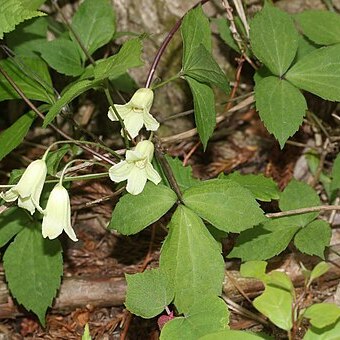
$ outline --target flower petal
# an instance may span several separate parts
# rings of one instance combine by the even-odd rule
[[[161,182],[161,178],[159,174],[153,167],[151,163],[147,163],[145,170],[146,171],[147,179],[151,181],[155,184],[157,185],[158,184]]]
[[[146,129],[150,131],[156,131],[159,127],[160,124],[159,123],[145,108],[143,111],[143,119]]]
[[[130,162],[135,162],[143,159],[144,156],[135,148],[135,150],[127,150],[126,153],[125,157],[127,162],[132,163]]]
[[[134,168],[131,172],[129,177],[128,178],[126,190],[131,194],[133,195],[137,195],[142,192],[146,183],[147,179],[146,173],[144,169],[139,169],[135,166]]]
[[[129,176],[131,172],[134,167],[134,164],[130,164],[125,161],[122,161],[117,164],[116,164],[109,169],[109,176],[112,181],[116,182],[120,182],[126,180]]]
[[[143,126],[143,116],[142,114],[137,112],[132,112],[134,113],[130,113],[124,120],[125,127],[127,131],[128,131],[132,139],[136,137]]]
[[[24,197],[19,196],[18,199],[18,206],[21,208],[28,210],[31,214],[32,215],[34,214],[36,207],[31,197],[31,196],[22,198]]]
[[[116,105],[114,105],[120,116],[123,119],[132,112],[133,112],[133,108],[129,102],[123,105],[114,104]],[[119,120],[114,111],[112,107],[110,107],[108,113],[108,118],[112,121],[119,121]]]
[[[19,195],[15,188],[16,187],[14,187],[3,193],[0,193],[0,198],[4,199],[7,202],[11,202],[15,201],[18,197]]]

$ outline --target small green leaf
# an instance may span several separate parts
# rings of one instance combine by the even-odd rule
[[[82,336],[82,339],[80,340],[92,340],[92,337],[91,337],[88,323],[87,323],[84,328],[84,332]]]
[[[33,111],[29,111],[29,112],[23,115],[14,123],[8,128],[0,133],[0,160],[2,159],[18,146],[20,145],[26,135],[36,116]]]
[[[305,35],[312,41],[320,45],[330,45],[340,43],[340,17],[337,13],[329,11],[315,10],[306,10],[294,16],[294,18],[297,22],[300,29],[301,28],[304,35]]]
[[[340,101],[340,94],[339,90],[340,84],[340,44],[338,44],[333,46],[320,48],[308,54],[294,65],[292,67],[285,76],[285,78],[298,88],[308,91],[324,99],[335,101]]]
[[[295,56],[298,45],[298,34],[294,26],[294,24],[290,16],[267,2],[264,7],[254,18],[250,23],[250,40],[253,51],[257,58],[267,66],[275,75],[282,76],[287,70],[291,64]]]
[[[254,307],[270,319],[270,321],[280,328],[289,331],[292,327],[292,318],[293,298],[291,293],[284,289],[279,288],[275,286],[267,285],[266,286],[264,293],[260,296],[256,298],[253,302]]]
[[[90,55],[94,53],[99,48],[108,43],[112,38],[115,32],[115,16],[113,8],[109,0],[85,0],[79,7],[72,20],[72,27]],[[87,58],[79,46],[79,50],[84,61]],[[70,31],[70,35],[75,44],[78,44],[77,40]]]
[[[62,146],[62,147],[55,151],[50,151],[46,159],[47,171],[50,175],[54,176],[57,174],[59,165],[62,159],[70,149],[70,145],[67,144]]]
[[[213,133],[214,129],[216,125],[216,116],[214,94],[212,89],[208,85],[199,82],[194,79],[189,77],[185,77],[185,78],[189,85],[193,96],[194,104],[194,111],[196,127],[205,150],[209,139]]]
[[[226,304],[219,298],[215,296],[205,295],[202,294],[201,298],[190,307],[190,311],[183,317],[178,317],[166,323],[162,330],[160,339],[163,340],[183,339],[188,340],[196,340],[208,333],[224,330],[228,328],[229,314]]]
[[[319,197],[313,188],[306,184],[293,179],[288,185],[282,193],[279,202],[279,206],[282,211],[291,210],[316,206],[320,206],[320,201]],[[313,212],[293,216],[296,222],[300,227],[304,227],[318,216],[319,212]]]
[[[299,61],[304,57],[310,53],[314,51],[320,47],[321,46],[317,45],[310,40],[306,37],[302,35],[299,35],[298,42],[298,49],[294,60],[294,64]]]
[[[227,94],[231,91],[226,77],[220,67],[214,59],[210,52],[201,44],[192,52],[183,67],[183,74],[192,78],[198,81],[198,82],[207,84],[211,86],[215,85],[219,87]]]
[[[326,273],[330,268],[331,267],[328,263],[321,261],[323,262],[318,263],[313,269],[310,273],[309,284],[314,280],[320,277]]]
[[[337,323],[331,326],[325,328],[319,329],[315,327],[312,326],[307,332],[304,337],[303,340],[337,340],[339,339],[340,329],[340,321],[337,322]]]
[[[294,287],[291,280],[287,274],[286,273],[275,270],[265,276],[263,282],[268,285],[289,291],[294,297]]]
[[[261,279],[262,281],[265,275],[267,264],[267,262],[263,261],[249,261],[242,264],[241,263],[240,272],[241,276],[246,277],[251,277]]]
[[[73,42],[69,40],[63,38],[59,38],[52,41],[47,42],[39,47],[39,51],[42,57],[49,65],[51,67],[60,73],[71,76],[79,76],[84,70],[84,69],[81,63],[81,57],[78,51],[77,45]]]
[[[277,77],[271,76],[261,80],[255,87],[255,91],[256,107],[263,122],[269,132],[274,134],[275,137],[279,142],[282,149],[286,141],[291,136],[297,131],[303,120],[307,107],[306,100],[299,90],[284,79],[280,79]]]
[[[239,53],[240,53],[240,50],[237,44],[236,44],[230,29],[230,24],[228,20],[224,18],[219,18],[217,19],[213,19],[212,22],[217,24],[218,31],[223,41],[231,48],[235,51]]]
[[[333,164],[332,171],[332,175],[331,190],[335,190],[340,189],[340,154],[339,152]]]
[[[194,212],[184,206],[178,206],[171,220],[169,227],[169,233],[162,247],[160,259],[160,267],[167,272],[168,276],[174,283],[175,295],[175,305],[180,313],[189,313],[193,304],[202,299],[202,296],[209,295],[219,295],[221,292],[224,273],[224,261],[221,255],[221,246],[211,235],[208,231],[203,222]]]
[[[32,224],[32,221],[27,212],[22,209],[15,207],[11,207],[1,213],[0,218],[0,248],[7,244],[10,240],[24,228]]]
[[[294,241],[295,246],[302,252],[311,255],[316,255],[323,259],[324,259],[324,255],[325,247],[329,246],[330,241],[331,237],[331,229],[329,225],[326,221],[321,220],[317,220],[310,223],[299,231],[295,236]]]
[[[229,232],[240,232],[253,226],[265,220],[263,213],[253,196],[249,191],[237,183],[230,180],[220,180],[216,179],[203,182],[196,186],[190,188],[185,191],[183,195],[183,200],[186,206],[193,210],[201,217],[219,229]]]
[[[4,255],[4,266],[6,278],[11,293],[19,303],[23,305],[27,310],[35,313],[38,317],[42,325],[45,325],[45,314],[48,307],[51,306],[53,300],[60,285],[61,277],[63,272],[62,249],[59,241],[44,239],[41,234],[40,225],[31,226],[26,226],[16,237],[14,241],[8,247]]]
[[[25,8],[31,10],[35,10],[39,8],[46,0],[20,0],[20,1]]]
[[[221,178],[229,179],[239,184],[250,191],[256,199],[263,201],[270,201],[274,199],[279,199],[279,191],[276,183],[272,179],[265,176],[261,174],[256,175],[250,174],[245,175],[241,174],[237,171]]]
[[[209,334],[199,338],[199,340],[224,340],[228,339],[233,340],[252,340],[267,339],[271,339],[267,336],[261,336],[251,332],[246,331],[228,330],[218,332]]]
[[[174,297],[174,289],[171,282],[165,273],[165,272],[160,269],[154,269],[152,270],[148,270],[144,272],[131,275],[126,274],[127,286],[126,300],[125,304],[129,311],[136,315],[140,316],[147,319],[155,316],[161,313],[170,303]]]
[[[160,184],[158,185],[148,182],[141,194],[137,195],[126,194],[120,199],[113,211],[111,221],[109,225],[109,229],[114,229],[123,234],[128,235],[137,233],[156,221],[161,217],[173,206],[177,199],[176,195],[172,190],[165,186]]]
[[[336,304],[328,303],[318,303],[308,307],[303,315],[306,318],[310,319],[310,323],[317,328],[322,328],[334,324],[340,317],[340,308]]]

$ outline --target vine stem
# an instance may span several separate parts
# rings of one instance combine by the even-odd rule
[[[312,207],[302,208],[291,210],[274,213],[268,213],[264,215],[267,217],[272,218],[276,218],[281,217],[307,213],[312,212],[323,211],[321,210],[328,211],[340,211],[340,205],[322,205],[320,206],[316,206]]]
[[[55,124],[50,123],[49,126],[56,132],[64,138],[68,140],[82,148],[84,150],[90,153],[100,159],[109,163],[110,164],[114,165],[117,163],[115,162],[109,158],[86,146],[79,143],[66,133],[54,125]],[[6,79],[14,89],[19,95],[34,112],[44,121],[45,117],[32,102],[31,102],[20,88],[7,73],[0,65],[0,72]]]

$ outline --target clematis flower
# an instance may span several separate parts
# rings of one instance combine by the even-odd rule
[[[148,88],[139,88],[134,94],[129,102],[123,105],[114,105],[115,108],[124,122],[126,129],[132,138],[136,137],[144,124],[146,129],[150,131],[155,131],[159,128],[159,124],[155,118],[150,114],[150,110],[153,103],[154,94],[152,90]],[[108,114],[109,119],[113,121],[118,121],[118,118],[114,112],[114,110],[110,106]]]
[[[119,182],[127,180],[127,191],[133,195],[137,195],[142,192],[148,179],[157,185],[161,181],[161,177],[153,167],[151,163],[154,151],[154,146],[152,142],[146,140],[138,143],[134,150],[128,150],[126,153],[126,160],[120,162],[109,169],[109,176],[112,181]]]
[[[39,206],[39,202],[47,172],[47,167],[44,159],[40,159],[34,161],[28,166],[17,184],[13,187],[4,193],[0,193],[0,197],[7,202],[12,202],[18,199],[18,206],[27,210],[32,214],[35,212],[35,209],[42,211],[41,207]]]
[[[44,211],[44,215],[42,225],[42,234],[44,238],[54,239],[60,235],[64,230],[69,237],[73,241],[78,241],[77,237],[71,225],[71,211],[69,195],[67,190],[63,187],[61,183],[58,183],[53,189],[50,194],[46,207]]]

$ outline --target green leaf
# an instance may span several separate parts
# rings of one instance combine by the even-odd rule
[[[61,277],[63,272],[62,249],[59,241],[44,239],[41,234],[40,226],[31,226],[23,229],[9,246],[4,255],[4,266],[6,278],[11,293],[19,303],[23,305],[27,310],[35,313],[38,317],[42,325],[45,325],[45,314],[48,307],[51,306],[53,300],[60,285]]]
[[[333,164],[332,171],[332,175],[331,190],[335,190],[340,189],[340,154],[339,152]]]
[[[202,336],[209,333],[224,330],[228,328],[229,315],[226,304],[219,298],[215,296],[206,296],[202,294],[201,298],[197,302],[190,306],[190,310],[185,317],[178,317],[166,323],[162,330],[160,338],[162,340],[171,340],[175,339],[178,340],[196,340]]]
[[[260,296],[256,298],[253,302],[254,307],[258,310],[263,314],[268,317],[270,321],[274,323],[278,327],[287,331],[292,328],[292,318],[293,298],[290,292],[286,290],[276,287],[277,286],[266,285],[264,293]],[[275,303],[272,302],[275,301]]]
[[[124,43],[118,53],[106,59],[100,60],[97,64],[93,69],[93,72],[95,79],[100,80],[111,77],[115,77],[116,78],[126,73],[127,70],[131,68],[138,67],[144,65],[141,59],[142,47],[142,42],[140,38],[134,38],[136,39],[131,39]]]
[[[298,49],[294,60],[294,64],[299,61],[304,57],[310,53],[314,51],[320,47],[321,46],[317,45],[310,40],[306,37],[302,35],[299,35],[298,42]]]
[[[251,332],[246,331],[230,330],[225,330],[218,332],[209,334],[199,338],[199,340],[224,340],[228,339],[233,340],[253,340],[266,339],[270,339],[268,336],[264,337]]]
[[[0,29],[0,39],[2,39],[4,34],[10,32],[14,30],[16,25],[26,20],[34,17],[46,15],[44,13],[37,11],[31,9],[26,7],[22,4],[21,0],[7,0],[2,2],[1,6]]]
[[[331,267],[328,263],[321,261],[323,262],[318,263],[313,269],[310,274],[310,278],[309,281],[310,283],[314,280],[325,274],[330,268]]]
[[[266,270],[267,264],[267,262],[263,261],[249,261],[242,264],[241,263],[240,271],[240,275],[244,277],[250,277],[257,278],[261,280],[264,278]]]
[[[57,150],[49,152],[46,159],[47,171],[50,175],[54,176],[57,174],[59,165],[62,159],[70,149],[70,145],[66,144]]]
[[[191,209],[196,212],[199,216],[207,221],[217,228],[229,232],[240,232],[253,226],[265,220],[263,213],[253,196],[249,191],[237,183],[230,180],[220,180],[216,179],[202,182],[198,185],[186,190],[183,195],[183,202]]]
[[[253,51],[257,58],[267,66],[275,75],[282,76],[287,70],[294,59],[298,45],[298,34],[294,26],[294,24],[290,16],[267,2],[264,7],[254,18],[250,23],[250,40]]]
[[[0,248],[7,244],[10,240],[24,228],[32,224],[32,221],[28,214],[22,209],[15,207],[11,207],[4,211],[0,216]]]
[[[176,195],[172,190],[165,186],[160,184],[158,185],[148,182],[145,187],[142,193],[138,195],[127,194],[122,197],[117,204],[113,212],[109,228],[114,229],[123,234],[128,235],[137,233],[156,221],[161,217],[173,206],[177,199]]]
[[[303,339],[304,340],[337,340],[339,339],[340,329],[340,324],[339,320],[336,324],[331,326],[320,329],[316,328],[317,327],[312,327],[308,330]]]
[[[230,88],[226,76],[223,72],[220,67],[214,59],[210,52],[201,44],[193,51],[193,52],[187,60],[183,66],[183,74],[192,78],[198,81],[198,82],[207,84],[211,86],[215,85],[222,89],[226,94],[229,94]]]
[[[217,19],[213,19],[211,22],[216,23],[220,36],[225,43],[236,52],[240,53],[240,50],[237,44],[236,44],[230,29],[230,24],[228,20],[224,18],[219,18]]]
[[[44,119],[43,127],[46,128],[48,124],[50,124],[63,108],[65,106],[69,103],[75,98],[84,92],[94,87],[98,82],[91,80],[80,80],[73,83],[68,87],[66,89],[62,94],[60,98],[53,104]]]
[[[320,45],[330,45],[340,43],[340,17],[337,13],[329,11],[315,10],[307,10],[294,16],[294,18],[297,22],[300,29],[301,28],[304,35],[305,35],[311,40]]]
[[[48,103],[53,103],[54,99],[54,94],[51,80],[46,63],[40,59],[25,57],[20,57],[20,58],[1,60],[0,65],[20,88],[29,99],[41,101]],[[1,74],[0,77],[0,101],[11,99],[22,99],[13,88]]]
[[[109,0],[85,0],[79,7],[72,20],[72,27],[90,55],[94,53],[99,48],[108,43],[112,38],[115,32],[115,16],[113,8]],[[87,58],[79,46],[79,50],[84,61]],[[70,35],[75,44],[78,44],[77,40],[71,32]]]
[[[303,182],[298,181],[293,179],[288,185],[282,193],[279,202],[279,206],[282,211],[291,210],[316,206],[320,206],[320,201],[319,197],[313,188]],[[319,212],[314,212],[310,213],[307,213],[294,216],[295,221],[300,227],[304,227],[318,216]]]
[[[243,259],[241,261],[262,260],[270,259],[285,250],[292,238],[299,228],[299,227],[292,225],[288,220],[285,222],[276,220],[270,221],[270,224],[277,223],[277,230],[272,232],[264,228],[269,222],[261,226],[256,226],[255,228],[244,231],[239,236],[233,249],[228,256],[229,259],[235,257]]]
[[[182,64],[185,65],[190,58],[195,52],[195,50],[201,43],[210,53],[212,48],[211,37],[211,32],[209,22],[202,9],[202,6],[197,6],[196,8],[189,11],[185,16],[181,25],[181,31],[183,42],[183,57]]]
[[[292,67],[285,76],[285,78],[298,88],[308,91],[324,99],[335,101],[340,101],[340,94],[339,90],[340,84],[340,44],[328,47],[320,48],[308,54],[294,65]]]
[[[169,233],[162,247],[160,259],[160,267],[168,273],[168,277],[173,281],[175,292],[175,305],[180,313],[189,313],[192,305],[206,295],[219,295],[221,292],[224,273],[224,262],[221,253],[221,246],[210,234],[201,219],[192,211],[184,206],[178,206],[171,220],[169,227]]]
[[[142,273],[131,275],[126,274],[127,286],[126,300],[125,305],[129,311],[136,315],[140,316],[147,319],[151,318],[161,313],[170,303],[174,297],[174,289],[171,282],[164,271],[160,269],[154,269],[152,270],[148,270]]]
[[[310,319],[310,323],[317,328],[322,328],[334,324],[340,317],[340,308],[336,304],[328,303],[318,303],[308,307],[303,315],[306,318]]]
[[[18,25],[15,30],[7,34],[6,35],[6,42],[9,48],[17,55],[29,57],[33,57],[37,58],[38,56],[37,52],[38,52],[40,45],[46,41],[47,31],[48,22],[46,17],[38,17],[24,22]]]
[[[84,69],[81,63],[81,57],[78,51],[77,45],[73,42],[69,40],[63,38],[59,38],[52,41],[47,42],[39,47],[39,51],[42,57],[48,64],[51,67],[60,73],[71,76],[79,76],[84,70]]]
[[[39,8],[46,0],[20,0],[20,1],[25,8],[31,10],[35,10]]]
[[[214,94],[212,89],[208,85],[199,82],[194,79],[189,77],[185,77],[185,79],[188,83],[190,87],[193,96],[195,121],[198,132],[202,143],[205,150],[209,139],[213,133],[214,129],[216,125],[216,116]]]
[[[92,340],[92,337],[91,337],[88,323],[87,323],[84,328],[84,332],[82,336],[81,340]]]
[[[291,136],[297,131],[303,120],[307,107],[306,100],[299,90],[283,79],[272,76],[265,78],[255,85],[255,91],[256,107],[263,122],[269,132],[273,134],[280,144],[281,148],[283,148],[286,141]]]
[[[26,135],[36,116],[32,111],[30,111],[23,115],[14,123],[8,128],[0,133],[0,160],[4,158],[7,155],[21,143]]]
[[[256,199],[263,201],[270,201],[274,199],[279,199],[279,191],[276,183],[270,178],[266,177],[262,174],[255,175],[251,174],[244,175],[239,173],[240,172],[236,171],[226,176],[224,176],[221,178],[229,179],[239,184],[250,191]]]
[[[294,287],[290,278],[286,273],[275,270],[265,276],[263,282],[268,285],[282,289],[288,291],[294,296],[295,292],[294,291]]]
[[[330,241],[331,237],[331,229],[329,225],[326,221],[321,220],[317,220],[310,223],[299,231],[295,236],[294,241],[295,246],[302,252],[311,255],[316,255],[323,259],[324,259],[324,255],[325,247],[329,246]]]

